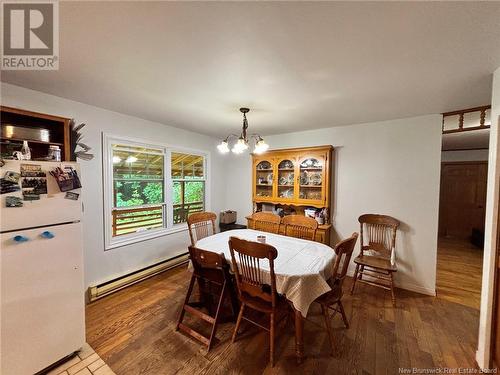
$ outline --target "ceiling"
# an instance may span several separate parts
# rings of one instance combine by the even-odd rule
[[[500,2],[368,2],[65,2],[60,2],[60,71],[2,71],[2,81],[147,119],[219,137],[238,131],[241,125],[240,106],[249,106],[249,131],[270,134],[399,118],[466,108],[490,103],[492,71],[500,65]]]

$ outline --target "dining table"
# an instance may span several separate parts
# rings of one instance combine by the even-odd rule
[[[223,254],[231,265],[231,255],[228,243],[231,236],[251,241],[257,241],[257,236],[265,236],[265,243],[271,245],[277,249],[278,255],[274,262],[274,267],[276,278],[276,288],[278,293],[286,297],[293,308],[295,319],[295,352],[298,363],[302,363],[304,356],[304,346],[303,333],[304,321],[310,306],[316,298],[331,290],[327,281],[332,275],[333,263],[335,259],[335,253],[331,247],[321,243],[303,239],[249,229],[238,229],[221,232],[201,239],[196,243],[196,247],[205,250]],[[261,265],[261,271],[269,274],[269,264]]]

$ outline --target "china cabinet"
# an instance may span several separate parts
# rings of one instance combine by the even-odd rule
[[[286,209],[297,214],[304,214],[305,208],[314,208],[319,211],[323,209],[328,213],[323,224],[321,224],[318,233],[318,239],[322,242],[329,242],[329,220],[331,193],[331,175],[333,146],[320,146],[315,147],[288,149],[269,151],[262,155],[253,155],[252,171],[253,179],[253,197],[254,209],[261,210],[263,204],[272,205]]]
[[[310,206],[319,208],[330,207],[330,183],[332,148],[331,146],[316,147],[267,151],[265,155],[253,155],[253,203],[265,202],[280,203],[303,206]]]

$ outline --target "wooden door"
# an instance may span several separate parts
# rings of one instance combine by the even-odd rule
[[[439,234],[443,236],[453,236],[459,238],[469,238],[472,233],[472,229],[477,229],[484,231],[486,196],[487,174],[487,162],[477,162],[470,162],[444,163],[443,162],[441,172],[440,206],[439,221]]]
[[[326,194],[327,162],[328,164],[327,155],[325,152],[304,153],[299,157],[296,170],[298,188],[299,194],[298,199],[301,203],[319,206],[325,206]]]
[[[295,182],[295,170],[297,162],[296,157],[292,154],[287,154],[277,158],[275,163],[277,167],[276,171],[277,193],[277,201],[287,204],[293,203],[298,193],[297,186]]]
[[[276,195],[276,187],[274,183],[275,175],[275,164],[273,158],[265,157],[254,159],[253,166],[254,171],[253,172],[253,183],[254,181],[253,191],[254,201],[272,201]]]

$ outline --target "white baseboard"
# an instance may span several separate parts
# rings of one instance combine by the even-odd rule
[[[395,286],[398,288],[408,290],[414,292],[431,296],[436,296],[436,293],[435,288],[428,288],[421,285],[411,283],[403,282],[395,282]],[[350,269],[347,274],[351,277],[354,277],[354,269]],[[369,281],[370,279],[369,275],[365,275],[364,278],[366,277]]]
[[[165,260],[136,271],[114,278],[111,280],[95,285],[89,286],[87,295],[88,299],[88,302],[92,302],[98,299],[118,291],[129,286],[168,270],[188,262],[188,254],[182,254],[173,258]]]

